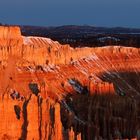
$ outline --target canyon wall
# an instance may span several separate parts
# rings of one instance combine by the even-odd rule
[[[23,140],[27,139],[44,140],[82,140],[105,139],[140,139],[140,112],[139,108],[140,104],[139,100],[140,92],[140,88],[139,84],[140,80],[140,50],[132,47],[114,46],[109,46],[98,48],[90,48],[86,47],[80,48],[73,48],[68,45],[62,45],[48,38],[34,37],[28,37],[22,36],[19,27],[0,27],[0,108],[0,139],[17,140],[15,139]]]
[[[119,46],[117,47],[110,47],[94,48],[96,49],[86,47],[82,48],[77,48],[73,49],[68,45],[62,45],[60,44],[56,41],[52,41],[52,40],[48,38],[34,37],[26,37],[21,35],[20,28],[18,27],[2,27],[4,26],[0,27],[0,61],[4,64],[6,60],[7,60],[9,56],[16,56],[18,60],[18,58],[23,59],[25,64],[21,64],[26,66],[28,62],[32,63],[36,65],[55,64],[68,64],[72,61],[86,57],[88,57],[96,53],[97,54],[101,55],[101,54],[106,55],[109,57],[112,57],[107,55],[116,54],[120,54],[123,56],[123,55],[132,54],[138,55],[139,53],[139,49],[129,47],[131,48],[127,49]]]

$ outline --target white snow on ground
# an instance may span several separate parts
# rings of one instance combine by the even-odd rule
[[[43,37],[38,37],[30,36],[26,38],[33,39],[39,39],[43,40],[49,44],[52,45],[50,44],[56,43],[54,44],[59,44],[58,41],[53,41],[52,39]]]
[[[50,44],[52,44],[52,40],[48,38],[44,39]]]
[[[83,89],[83,87],[78,83],[76,83],[78,82],[72,79],[69,79],[68,81],[69,83],[75,90],[76,91],[79,93],[82,93]]]
[[[32,44],[32,42],[29,37],[24,37],[23,35],[23,41],[24,45]]]
[[[121,40],[115,37],[107,36],[109,37],[102,37],[97,39],[102,42],[103,42],[107,40],[111,40],[110,39],[115,41],[119,41]]]
[[[32,44],[33,42],[32,43],[31,39],[35,39],[39,40],[40,39],[46,42],[51,45],[51,44],[56,43],[54,44],[59,44],[58,41],[54,41],[49,38],[41,37],[27,36],[29,37],[22,36],[24,45]]]

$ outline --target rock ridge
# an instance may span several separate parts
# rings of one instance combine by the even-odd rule
[[[62,45],[58,42],[48,38],[34,37],[28,37],[22,36],[19,27],[8,27],[0,26],[0,107],[0,139],[4,139],[13,140],[17,139],[54,140],[73,140],[114,139],[140,139],[139,130],[140,132],[140,109],[139,111],[140,104],[139,100],[140,92],[140,88],[139,84],[140,80],[140,51],[138,48],[119,46],[110,46],[91,48],[87,47],[79,48],[73,48],[68,45]]]

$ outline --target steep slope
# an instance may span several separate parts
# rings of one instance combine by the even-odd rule
[[[62,45],[47,38],[35,37],[28,37],[22,36],[18,27],[0,27],[0,106],[1,110],[0,117],[0,139],[29,139],[60,140],[65,139],[76,140],[109,139],[140,138],[140,109],[139,111],[140,104],[139,100],[140,92],[140,87],[139,83],[140,79],[140,50],[132,47],[112,46],[108,46],[100,48],[90,48],[86,47],[73,49],[68,45]]]

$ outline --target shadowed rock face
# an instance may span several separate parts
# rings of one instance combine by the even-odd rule
[[[135,138],[140,139],[140,102],[139,98],[140,94],[140,60],[139,49],[131,47],[130,48],[119,46],[108,46],[100,48],[90,48],[86,47],[73,49],[68,45],[62,45],[47,38],[35,37],[26,37],[22,36],[18,27],[0,27],[0,108],[0,139],[23,139],[66,140],[74,140],[113,139],[130,139]]]

